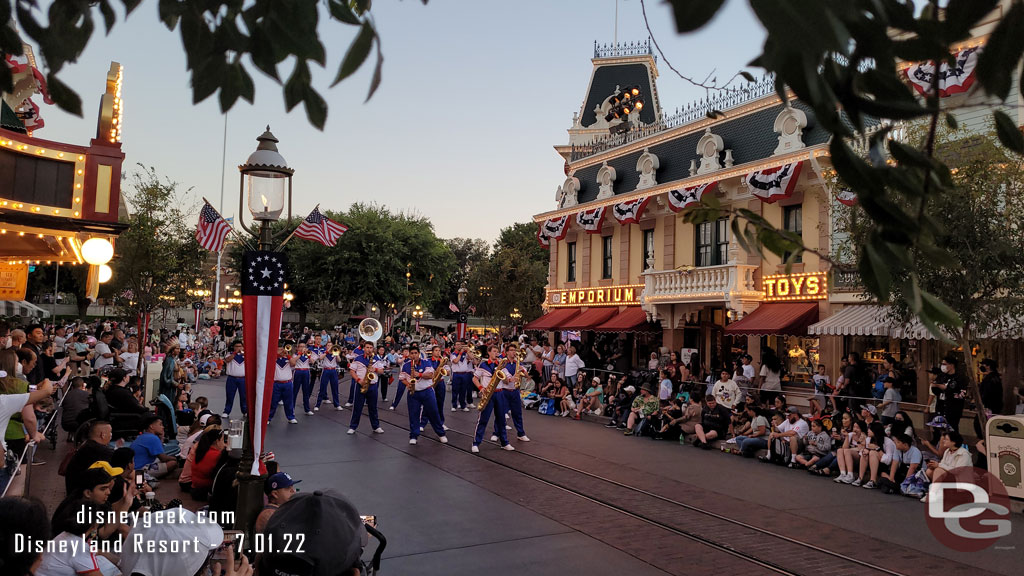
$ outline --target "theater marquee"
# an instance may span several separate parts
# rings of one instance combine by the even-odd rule
[[[575,289],[562,289],[548,290],[548,303],[550,307],[584,307],[607,306],[639,306],[641,294],[644,288],[644,284],[594,287]]]
[[[763,276],[762,283],[764,300],[769,302],[821,300],[828,298],[828,280],[826,272],[812,272],[797,274]]]

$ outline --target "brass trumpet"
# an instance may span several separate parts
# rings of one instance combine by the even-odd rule
[[[285,352],[290,354],[293,348],[292,344],[289,343],[284,346],[284,348]]]
[[[337,357],[341,356],[342,352],[341,347],[337,345],[335,345],[331,348],[331,352],[330,352],[333,356]]]
[[[468,350],[468,355],[473,363],[479,363],[482,357],[482,355],[477,348],[471,346]]]

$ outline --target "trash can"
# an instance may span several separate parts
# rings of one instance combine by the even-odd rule
[[[988,462],[989,472],[998,477],[1004,485],[1009,496],[1016,498],[1024,498],[1024,478],[1021,467],[1024,454],[1024,415],[997,415],[988,420],[987,432],[985,445],[988,452]]]

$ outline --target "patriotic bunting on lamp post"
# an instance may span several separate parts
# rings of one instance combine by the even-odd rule
[[[744,177],[753,195],[757,197],[766,203],[772,203],[791,196],[795,188],[801,168],[801,161],[752,172]]]
[[[248,432],[251,436],[254,458],[250,472],[253,476],[266,474],[266,469],[259,455],[266,451],[265,435],[270,405],[282,318],[284,286],[287,269],[287,260],[284,253],[265,251],[249,251],[244,255],[242,271],[242,305],[245,352],[246,395],[249,427]]]

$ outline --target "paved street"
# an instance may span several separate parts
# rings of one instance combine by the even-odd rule
[[[529,474],[555,469],[526,455],[533,454],[646,491],[903,574],[1018,573],[1024,521],[1015,515],[1012,535],[998,546],[976,554],[961,554],[939,545],[925,527],[924,507],[917,501],[836,484],[801,473],[715,452],[705,452],[675,444],[627,437],[592,423],[526,413],[530,444],[516,443],[518,452],[505,454],[489,443],[480,458],[426,439],[417,446],[408,446],[404,404],[395,412],[382,411],[385,435],[370,435],[367,420],[354,438],[344,434],[352,412],[321,411],[314,416],[298,415],[300,425],[289,425],[279,417],[270,427],[269,445],[286,471],[303,480],[302,490],[335,489],[350,496],[364,514],[375,514],[389,540],[384,566],[390,573],[477,574],[484,566],[492,574],[561,574],[568,570],[597,573],[692,573],[698,567],[748,573],[764,569],[700,543],[696,543],[563,491],[550,494],[551,486],[505,467],[521,468]],[[453,447],[468,449],[471,440],[458,433],[471,431],[477,413],[446,412]],[[220,406],[221,389],[214,383],[197,385],[197,392],[211,397],[211,409]],[[757,552],[768,557],[784,553],[782,546]]]

